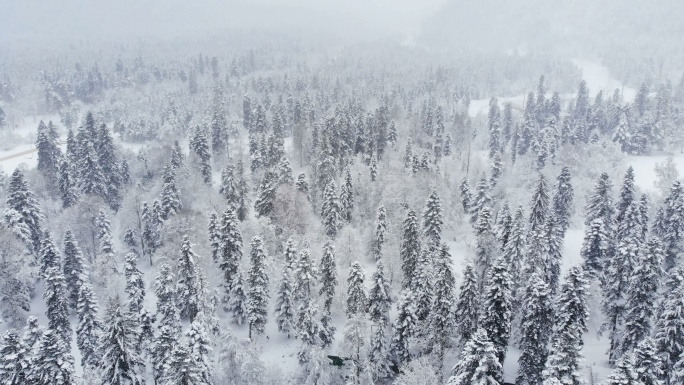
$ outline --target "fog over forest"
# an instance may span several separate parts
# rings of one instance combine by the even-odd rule
[[[0,1],[0,385],[684,385],[684,2],[677,0],[200,0]]]

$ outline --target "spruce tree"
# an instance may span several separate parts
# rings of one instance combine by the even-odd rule
[[[47,125],[41,120],[38,127],[35,146],[37,150],[37,157],[38,159],[36,168],[45,174],[48,179],[53,178],[57,170],[61,153],[57,141],[58,137],[55,127],[51,120]]]
[[[335,293],[336,288],[338,284],[338,276],[334,245],[329,240],[324,244],[323,253],[319,269],[321,285],[319,295],[323,297],[324,304],[323,309],[325,313],[330,313]]]
[[[97,131],[95,142],[95,148],[98,158],[98,163],[101,169],[105,186],[105,194],[103,197],[112,209],[116,211],[120,206],[121,194],[120,190],[122,185],[121,174],[118,163],[114,146],[113,139],[109,130],[103,123]]]
[[[45,290],[43,297],[46,302],[46,313],[48,320],[48,328],[54,331],[64,342],[67,346],[70,344],[72,332],[69,318],[67,289],[64,277],[59,266],[50,266],[45,273]]]
[[[267,171],[264,175],[259,187],[257,199],[255,201],[254,207],[257,217],[265,216],[269,217],[272,213],[274,208],[274,203],[276,195],[276,190],[278,186],[278,176],[273,172]]]
[[[469,340],[478,327],[479,311],[480,306],[477,279],[473,266],[469,264],[466,267],[463,276],[463,280],[459,289],[459,294],[455,306],[455,310],[456,330],[461,342],[464,343]]]
[[[611,230],[613,225],[615,210],[613,206],[612,189],[612,184],[607,173],[602,173],[599,178],[593,194],[590,197],[586,207],[585,225],[589,226],[595,219],[599,218],[603,220],[604,230],[607,234],[612,234]]]
[[[103,353],[99,368],[101,379],[100,385],[141,385],[145,384],[143,374],[144,362],[137,347],[139,328],[134,319],[126,314],[118,298],[113,298],[108,305],[100,345]]]
[[[643,383],[638,379],[638,375],[635,370],[632,360],[629,356],[624,356],[618,361],[616,366],[605,381],[605,385],[643,385]]]
[[[369,361],[371,365],[371,372],[374,379],[383,379],[391,376],[389,349],[388,347],[387,336],[389,324],[389,311],[391,303],[390,292],[390,288],[384,276],[384,266],[381,259],[376,262],[376,270],[372,276],[372,285],[368,299],[370,319],[373,324],[369,356]]]
[[[414,210],[409,210],[403,224],[400,252],[401,268],[403,275],[402,284],[402,288],[406,289],[413,286],[413,282],[418,262],[420,251],[420,241],[417,216]]]
[[[79,195],[78,184],[72,163],[68,159],[63,157],[59,163],[58,173],[59,177],[58,184],[58,189],[62,203],[62,207],[66,209],[73,206],[78,202],[80,197]]]
[[[450,337],[455,326],[453,305],[455,300],[455,280],[452,268],[451,256],[448,247],[445,243],[436,255],[434,269],[435,270],[431,310],[428,322],[431,340],[430,344],[437,358],[440,371],[443,364],[445,349],[450,345]]]
[[[125,256],[124,272],[126,284],[125,289],[128,298],[127,299],[128,309],[131,314],[135,314],[137,315],[142,314],[143,308],[143,304],[145,293],[143,276],[141,271],[137,267],[138,254],[131,252]]]
[[[588,284],[580,267],[572,267],[567,274],[559,295],[557,302],[549,355],[546,364],[546,368],[543,372],[544,383],[557,383],[573,385],[580,385],[584,383],[581,372],[581,368],[583,340],[583,334],[587,332],[587,323],[588,313],[586,293]]]
[[[100,345],[98,340],[102,330],[102,325],[98,314],[99,310],[97,301],[91,287],[89,280],[86,275],[80,278],[81,282],[77,304],[78,325],[76,329],[77,345],[81,353],[81,363],[82,367],[95,368],[100,363],[101,357]]]
[[[645,385],[660,385],[661,383],[660,379],[663,378],[663,374],[661,370],[659,356],[658,358],[654,342],[651,337],[647,337],[639,343],[633,353],[635,370],[636,370],[638,379]]]
[[[178,213],[183,207],[176,179],[176,174],[170,163],[164,169],[162,181],[162,188],[160,193],[161,209],[162,207],[161,217],[166,220],[171,216]]]
[[[680,181],[675,181],[670,189],[670,193],[665,200],[665,207],[663,228],[664,230],[662,235],[665,251],[665,270],[668,271],[673,267],[677,265],[678,260],[678,256],[682,249],[681,241],[684,236],[684,187]]]
[[[216,263],[218,263],[221,246],[221,237],[219,220],[218,215],[216,211],[212,211],[209,216],[209,223],[208,227],[209,239],[209,243],[211,248],[212,260]]]
[[[342,212],[338,196],[336,191],[337,189],[334,180],[330,180],[330,181],[325,188],[324,195],[324,199],[321,208],[321,215],[326,235],[329,237],[335,237],[339,228],[342,217]]]
[[[189,329],[186,333],[186,337],[188,344],[189,357],[194,367],[192,382],[193,385],[210,385],[213,383],[212,378],[210,357],[211,349],[211,342],[207,333],[204,317],[197,317],[191,324]]]
[[[636,200],[636,193],[634,183],[635,183],[634,176],[634,171],[632,167],[629,167],[626,172],[623,183],[622,187],[621,187],[619,200],[617,204],[617,214],[615,220],[618,224],[624,220],[627,214],[627,210],[629,206],[633,204]],[[617,235],[620,237],[620,234]]]
[[[473,203],[473,198],[472,194],[470,190],[470,186],[467,177],[464,177],[461,181],[459,185],[459,189],[463,211],[466,215],[470,212],[471,206],[472,201]]]
[[[586,272],[587,276],[591,278],[595,278],[602,277],[605,264],[608,261],[610,241],[605,231],[606,229],[602,218],[595,218],[587,228],[582,248],[580,253],[583,260],[583,268]]]
[[[262,334],[267,320],[267,307],[269,295],[269,280],[267,272],[266,257],[263,250],[262,240],[258,237],[254,237],[251,242],[250,261],[250,267],[247,280],[248,287],[247,300],[247,319],[249,323],[249,334],[251,339],[252,333],[258,334]]]
[[[375,223],[374,236],[372,242],[372,253],[376,260],[380,260],[382,249],[382,247],[385,242],[387,230],[387,225],[386,221],[387,214],[384,206],[382,204],[378,207],[377,214]]]
[[[229,299],[226,310],[232,313],[232,321],[239,325],[245,324],[248,320],[249,308],[248,310],[247,288],[244,281],[242,272],[239,269],[235,274],[229,295]]]
[[[411,360],[410,344],[417,331],[418,320],[414,304],[415,300],[411,290],[404,289],[400,294],[397,306],[398,314],[393,326],[392,349],[395,361],[399,365],[406,363]]]
[[[365,272],[358,261],[354,261],[349,270],[349,275],[347,279],[347,306],[346,313],[349,318],[359,315],[364,314],[366,310],[368,298],[364,284],[365,276]]]
[[[682,276],[677,277],[679,269],[672,269],[666,287],[664,298],[659,310],[653,337],[655,342],[656,350],[660,360],[663,373],[671,373],[684,351],[684,285],[682,285]]]
[[[79,187],[82,193],[88,195],[94,195],[106,199],[107,195],[107,188],[105,176],[99,162],[99,159],[96,150],[91,142],[87,142],[83,149],[83,153],[78,162]]]
[[[569,167],[566,166],[562,168],[560,175],[558,175],[556,183],[554,187],[553,204],[553,213],[561,230],[560,234],[564,237],[567,230],[570,225],[570,221],[572,216],[574,195],[573,187],[571,181],[571,173]]]
[[[72,309],[75,309],[78,301],[82,275],[84,272],[84,266],[85,264],[81,250],[78,245],[71,230],[67,229],[64,235],[64,239],[63,243],[64,247],[64,259],[63,270],[68,292],[69,304]]]
[[[239,267],[242,256],[243,239],[237,223],[238,220],[234,209],[228,207],[224,212],[221,218],[220,229],[219,231],[220,235],[219,243],[220,242],[219,254],[218,258],[220,267],[223,271],[225,288],[229,293],[232,288],[232,284]]]
[[[490,341],[485,329],[479,328],[467,342],[460,356],[459,360],[452,370],[452,375],[447,382],[447,385],[494,385],[503,383],[503,370],[497,356],[497,349],[494,343]]]
[[[178,280],[176,284],[177,304],[180,310],[180,316],[189,318],[191,322],[193,321],[199,311],[201,301],[197,265],[198,256],[193,251],[188,236],[184,235],[180,249],[180,255],[177,262],[176,271]]]
[[[423,212],[423,233],[428,240],[430,247],[438,247],[441,241],[441,236],[443,225],[443,217],[441,201],[436,191],[432,190],[426,202]]]
[[[503,364],[508,344],[508,340],[511,330],[512,306],[511,288],[512,284],[504,259],[500,259],[493,267],[489,275],[484,291],[482,299],[482,308],[480,316],[479,325],[486,331],[496,348],[499,362]]]
[[[239,197],[238,192],[238,182],[235,177],[234,172],[234,168],[230,163],[222,170],[221,179],[221,184],[219,190],[219,194],[225,198],[228,205],[235,207],[237,206]]]
[[[471,201],[471,203],[469,207],[469,211],[471,215],[470,222],[472,224],[477,224],[480,214],[481,210],[485,207],[490,207],[492,199],[491,200],[489,185],[487,179],[484,174],[479,181],[477,187],[476,195]]]
[[[17,167],[10,178],[9,186],[7,190],[6,203],[6,207],[4,213],[4,220],[7,225],[26,245],[35,256],[38,256],[40,250],[43,233],[41,224],[44,218],[40,208],[39,204],[34,195],[30,190],[23,174]]]
[[[527,249],[526,238],[526,221],[524,217],[524,213],[521,205],[516,211],[516,213],[512,223],[510,234],[507,242],[504,244],[502,257],[507,263],[509,267],[509,272],[514,285],[513,290],[513,294],[517,294],[517,288],[521,283],[519,280],[522,268],[522,265],[525,258]]]
[[[175,283],[175,275],[173,274],[171,265],[167,262],[162,262],[159,267],[159,272],[154,283],[154,292],[157,298],[156,309],[157,318],[160,325],[174,324],[178,316],[177,301],[177,296],[174,283]]]
[[[542,232],[546,222],[549,212],[549,197],[547,184],[544,176],[540,174],[539,182],[533,194],[529,223],[529,234],[532,234]]]
[[[74,360],[70,353],[68,342],[65,342],[59,332],[49,328],[43,335],[40,340],[38,347],[31,362],[30,370],[27,383],[36,384],[69,385],[75,383],[76,379],[74,371]]]
[[[626,296],[624,329],[622,343],[622,352],[629,353],[635,349],[641,341],[651,335],[656,302],[658,298],[658,289],[662,274],[661,269],[663,258],[662,244],[658,238],[653,237],[648,242],[639,252],[634,270],[629,280]]]
[[[285,333],[289,339],[291,331],[293,331],[295,324],[294,304],[292,283],[291,281],[293,272],[290,266],[286,265],[283,270],[277,291],[275,310],[276,322],[279,331]]]
[[[432,303],[433,285],[433,258],[432,253],[438,250],[429,250],[424,248],[420,254],[413,287],[411,289],[413,290],[416,302],[416,314],[419,320],[423,321],[427,319],[430,313]]]
[[[205,132],[198,126],[195,130],[192,138],[190,141],[190,147],[195,155],[195,163],[203,178],[204,183],[211,185],[212,178],[211,163],[211,154],[209,150],[208,140]]]
[[[10,329],[4,334],[0,340],[0,383],[8,385],[23,385],[27,383],[29,374],[31,370],[30,363],[30,356],[32,348],[24,345],[16,330]]]
[[[548,353],[548,345],[553,319],[552,314],[550,290],[548,284],[538,274],[533,274],[522,298],[522,304],[520,326],[520,344],[521,354],[518,360],[519,366],[515,385],[530,385],[542,383],[542,373],[545,367]]]

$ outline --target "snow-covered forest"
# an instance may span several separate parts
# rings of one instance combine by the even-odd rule
[[[649,51],[619,49],[630,42],[607,38],[552,50],[547,39],[518,41],[515,33],[491,45],[473,48],[473,42],[436,45],[434,37],[453,29],[426,24],[426,34],[360,38],[286,28],[245,28],[162,37],[89,39],[86,33],[41,43],[36,36],[8,34],[0,39],[0,285],[0,385],[274,385],[278,384],[487,385],[684,385],[684,179],[684,78],[681,47],[670,46],[672,35]],[[459,2],[449,2],[428,21],[437,25]],[[642,38],[655,45],[665,23]],[[569,41],[579,36],[555,30]],[[556,22],[575,22],[570,15]]]

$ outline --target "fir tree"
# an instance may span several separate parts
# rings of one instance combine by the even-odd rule
[[[411,360],[410,343],[416,332],[418,321],[415,311],[414,298],[411,290],[402,290],[397,306],[398,310],[398,314],[393,327],[392,349],[395,360],[398,364],[406,363]]]
[[[463,281],[459,289],[459,294],[455,306],[456,329],[462,343],[464,343],[469,340],[478,327],[479,311],[480,305],[477,278],[472,265],[467,265],[464,272]]]
[[[45,174],[48,179],[53,178],[58,169],[59,161],[62,155],[58,143],[59,136],[56,131],[56,128],[50,120],[47,127],[41,119],[39,124],[35,146],[37,150],[37,156],[38,160],[36,168]]]
[[[290,266],[286,265],[283,271],[278,287],[275,309],[276,317],[276,323],[278,327],[278,330],[286,334],[288,338],[295,325],[294,304],[291,279],[292,277],[292,270]]]
[[[329,241],[325,243],[323,250],[323,254],[320,265],[320,274],[321,286],[319,294],[324,298],[324,312],[330,312],[335,293],[335,290],[338,284],[338,276],[334,245]]]
[[[69,352],[68,343],[63,340],[59,332],[48,328],[41,338],[39,345],[31,362],[30,370],[27,382],[33,384],[70,385],[76,382],[74,370],[74,365],[73,358]],[[116,384],[112,381],[111,384]]]
[[[655,327],[654,338],[657,353],[660,359],[662,369],[664,373],[671,373],[684,351],[684,285],[682,285],[682,279],[677,268],[670,271],[670,277],[666,285],[666,293],[660,308]]]
[[[426,202],[425,208],[423,212],[423,233],[428,240],[430,247],[437,247],[441,241],[441,234],[443,226],[443,216],[442,212],[441,201],[435,190],[432,191]]]
[[[511,329],[512,307],[511,289],[512,283],[507,270],[505,261],[501,258],[493,267],[489,276],[483,295],[481,317],[479,323],[491,338],[491,342],[495,345],[499,362],[503,364],[505,356]]]
[[[385,208],[383,205],[380,205],[377,211],[377,218],[376,216],[374,235],[372,242],[372,253],[377,261],[381,258],[382,247],[386,239],[387,227],[386,218],[387,216]]]
[[[377,379],[386,378],[391,375],[389,350],[387,344],[387,333],[389,325],[389,311],[391,303],[390,294],[390,288],[384,276],[384,268],[382,260],[378,260],[375,271],[372,276],[372,285],[368,299],[370,319],[373,323],[373,327],[369,357],[373,377]]]
[[[621,358],[618,362],[616,366],[605,381],[605,385],[643,385],[643,383],[639,380],[632,361],[630,357],[626,356]]]
[[[83,150],[84,152],[78,163],[79,176],[78,180],[80,189],[83,194],[99,196],[106,200],[107,194],[107,189],[106,180],[102,169],[99,163],[98,155],[92,143],[88,142]]]
[[[64,277],[59,268],[59,259],[58,265],[47,268],[45,275],[45,290],[43,297],[46,302],[46,313],[48,320],[48,328],[54,331],[62,340],[66,344],[70,344],[72,332],[69,319],[68,304],[67,289]]]
[[[321,209],[321,215],[326,234],[329,237],[336,237],[342,216],[339,200],[336,191],[336,186],[334,180],[331,180],[325,188],[324,199]]]
[[[156,311],[160,325],[172,324],[176,322],[176,317],[178,317],[178,312],[176,304],[177,300],[177,294],[174,286],[175,280],[171,265],[166,262],[162,262],[159,267],[159,272],[154,283],[154,292],[157,298]]]
[[[431,310],[433,289],[433,258],[432,253],[438,250],[433,250],[423,249],[420,254],[416,271],[416,275],[414,281],[414,286],[411,288],[414,292],[416,303],[416,314],[419,320],[423,321],[427,319]]]
[[[421,247],[420,242],[417,216],[414,210],[409,210],[406,218],[403,223],[403,228],[400,251],[401,269],[403,274],[402,287],[405,289],[413,286],[413,282],[418,262]]]
[[[473,200],[472,194],[470,190],[470,186],[467,177],[464,177],[461,181],[459,185],[459,190],[464,214],[469,214],[471,207],[471,203]]]
[[[684,236],[684,187],[680,181],[675,181],[670,189],[670,193],[665,200],[665,208],[663,226],[664,231],[662,236],[665,250],[665,270],[667,271],[678,264],[678,256],[682,248],[681,241]]]
[[[62,207],[66,209],[76,204],[80,200],[79,191],[77,187],[78,182],[75,175],[73,166],[67,158],[62,158],[59,163],[58,174],[59,174],[58,187],[59,193],[62,200]]]
[[[480,216],[481,210],[485,207],[490,207],[491,203],[491,198],[489,190],[489,186],[485,175],[484,174],[478,183],[476,195],[469,206],[469,211],[471,214],[471,218],[470,220],[471,224],[476,224]]]
[[[522,207],[518,207],[511,227],[511,231],[508,240],[504,245],[502,257],[507,263],[509,267],[509,271],[511,278],[514,283],[513,293],[517,295],[517,287],[521,284],[519,280],[522,268],[523,261],[526,255],[527,248],[526,239],[526,222]]]
[[[629,353],[645,338],[651,334],[652,322],[655,311],[655,304],[657,300],[657,293],[661,276],[661,267],[663,259],[662,244],[657,237],[652,237],[640,252],[628,284],[625,307],[625,329],[623,333],[622,352]]]
[[[571,181],[571,175],[569,167],[565,166],[561,171],[557,179],[556,185],[554,186],[553,207],[553,212],[558,225],[561,230],[560,234],[561,234],[563,238],[567,230],[570,225],[570,221],[572,216],[573,207],[574,193]]]
[[[208,228],[209,238],[209,242],[211,249],[212,256],[212,260],[216,263],[218,263],[221,246],[221,237],[219,219],[216,211],[212,211],[209,216],[209,223]]]
[[[349,270],[349,275],[347,279],[347,307],[346,311],[348,318],[365,313],[367,305],[367,293],[364,284],[365,276],[365,272],[358,261],[355,261],[351,266]]]
[[[67,229],[64,235],[64,259],[63,270],[68,292],[69,304],[72,309],[75,309],[78,301],[82,275],[84,272],[84,263],[83,256],[77,242],[74,237],[73,232],[69,229]]]
[[[169,320],[173,319],[176,323],[166,323],[160,325],[158,334],[155,339],[153,346],[150,352],[150,357],[152,364],[152,370],[155,381],[160,381],[166,377],[166,366],[171,360],[173,348],[179,344],[180,334],[180,325],[177,314],[174,316],[170,316]]]
[[[447,385],[495,385],[503,382],[503,374],[502,367],[498,359],[495,344],[490,341],[486,331],[480,327],[472,336],[468,341],[461,353],[459,361],[452,370],[452,375],[447,382]]]
[[[247,317],[249,324],[249,333],[251,339],[252,333],[261,334],[264,332],[264,328],[267,318],[267,306],[269,295],[268,289],[269,287],[269,279],[266,270],[266,257],[263,250],[262,241],[259,237],[254,237],[251,243],[250,262],[250,268],[247,281],[248,285],[247,302]]]
[[[182,208],[182,203],[179,190],[177,184],[175,172],[172,166],[170,164],[165,167],[162,180],[162,188],[160,194],[161,208],[162,206],[161,217],[166,220],[171,216],[178,213]]]
[[[532,200],[529,222],[529,234],[532,234],[541,232],[545,225],[549,211],[549,197],[547,184],[544,176],[540,174],[539,182],[534,192]]]
[[[18,334],[15,330],[11,329],[4,334],[0,340],[0,383],[8,385],[23,385],[27,383],[29,374],[31,369],[29,360],[32,348],[24,345]]]
[[[268,170],[264,175],[264,176],[260,184],[257,198],[254,207],[257,217],[265,216],[269,216],[273,213],[276,190],[278,186],[278,178],[276,174]]]
[[[609,177],[607,173],[602,173],[599,178],[593,194],[590,197],[586,207],[586,212],[585,225],[589,226],[595,219],[599,218],[603,220],[604,227],[604,231],[610,235],[613,224],[615,209],[613,208],[612,187]]]
[[[237,218],[234,210],[230,207],[224,211],[221,218],[220,231],[219,265],[224,274],[224,282],[227,292],[231,290],[234,277],[238,271],[240,262],[242,258],[242,254],[243,240],[237,224]]]
[[[645,385],[660,385],[661,383],[660,379],[664,377],[660,367],[660,363],[654,343],[653,339],[651,337],[647,337],[640,342],[634,351],[634,366],[639,380]]]
[[[197,263],[198,256],[193,252],[188,236],[184,235],[176,268],[178,280],[176,285],[177,301],[177,305],[180,310],[180,316],[189,318],[191,322],[193,321],[199,311],[200,301],[199,280],[198,276]]]
[[[446,347],[449,345],[449,338],[455,326],[454,311],[453,311],[455,280],[451,265],[451,256],[449,252],[448,246],[444,244],[439,251],[435,260],[434,272],[435,270],[431,310],[428,322],[431,338],[432,340],[430,344],[438,359],[438,366],[441,372]]]
[[[239,197],[238,190],[238,182],[235,177],[234,172],[234,168],[230,163],[222,170],[221,179],[221,184],[219,189],[219,193],[226,199],[228,205],[231,206],[236,207],[238,202]]]
[[[624,220],[627,214],[627,210],[629,206],[633,204],[636,200],[636,194],[634,184],[634,171],[632,167],[629,167],[626,172],[624,179],[623,184],[620,191],[620,197],[617,206],[617,215],[614,221],[618,224]],[[622,235],[618,234],[617,236],[619,237]]]
[[[44,218],[39,205],[34,195],[30,190],[22,172],[17,168],[13,173],[10,179],[6,200],[6,207],[4,213],[4,218],[7,225],[26,245],[33,254],[38,256],[40,250],[42,237],[42,230],[41,223]]]
[[[205,132],[197,126],[190,141],[190,147],[195,155],[195,163],[203,178],[204,183],[210,185],[212,180],[211,163],[211,155],[209,151],[208,139]]]
[[[587,281],[581,269],[573,266],[568,273],[559,295],[555,315],[555,320],[552,335],[550,352],[546,364],[546,368],[543,372],[544,383],[558,383],[572,385],[580,385],[584,383],[581,373],[580,363],[582,359],[583,334],[587,332],[587,326],[588,310],[586,300]]]
[[[113,298],[108,305],[104,327],[100,345],[103,353],[99,368],[99,372],[101,376],[101,385],[144,385],[143,373],[144,362],[137,347],[139,329],[135,321],[124,312],[118,298]]]
[[[81,353],[81,363],[82,367],[95,368],[99,363],[101,359],[100,345],[98,341],[102,328],[98,313],[98,304],[93,292],[88,278],[85,276],[80,278],[81,284],[79,291],[77,310],[78,320],[78,325],[76,330],[77,340],[77,345]]]
[[[130,170],[128,162],[124,157],[121,162],[120,170],[121,172],[121,183],[124,185],[128,185],[131,183],[131,179]]]
[[[520,342],[521,354],[518,360],[519,367],[515,385],[530,385],[542,383],[542,373],[545,367],[548,351],[547,347],[551,331],[552,321],[551,297],[548,284],[539,275],[534,274],[531,278],[522,300],[522,305],[520,325]]]
[[[608,260],[609,247],[610,241],[607,234],[605,232],[606,228],[602,218],[595,218],[587,228],[582,248],[580,253],[583,259],[583,267],[589,277],[595,278],[602,276],[603,268]]]
[[[35,349],[38,343],[44,332],[43,328],[38,325],[38,319],[34,316],[28,316],[26,323],[25,332],[22,339],[23,343],[27,350],[32,351]]]
[[[248,320],[249,309],[248,308],[247,289],[244,281],[242,272],[238,270],[235,274],[229,296],[227,311],[231,312],[233,321],[234,322],[239,325],[245,324]]]
[[[194,385],[209,385],[213,384],[210,364],[211,343],[207,334],[205,320],[201,317],[197,317],[191,324],[189,329],[186,333],[186,337],[188,342],[188,346],[189,356],[194,367],[193,376],[191,383]]]
[[[121,177],[121,173],[116,156],[113,140],[109,129],[103,123],[96,134],[95,143],[95,148],[98,158],[98,163],[101,169],[105,186],[105,194],[103,197],[112,209],[116,211],[119,207],[121,198],[120,193],[120,189],[122,184]]]
[[[144,283],[142,272],[137,267],[137,263],[138,255],[133,252],[126,254],[125,259],[124,272],[126,281],[125,290],[128,300],[129,313],[138,315],[142,313],[144,297],[145,296]]]
[[[301,173],[298,177],[295,185],[298,191],[305,194],[308,197],[309,188],[305,173]]]

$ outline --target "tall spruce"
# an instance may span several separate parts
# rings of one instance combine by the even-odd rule
[[[176,282],[177,304],[179,308],[181,317],[186,317],[193,321],[200,309],[201,300],[200,293],[197,262],[198,257],[192,249],[188,236],[184,235],[180,249],[180,253],[176,266],[177,284]]]
[[[34,194],[29,188],[22,171],[17,167],[10,178],[9,186],[7,190],[6,201],[6,207],[4,213],[4,219],[6,224],[26,245],[29,250],[37,257],[40,251],[42,235],[42,222],[44,219],[40,206]]]
[[[402,288],[406,289],[413,286],[413,282],[417,267],[421,247],[420,242],[418,219],[415,211],[409,210],[403,224],[400,251],[401,268],[403,275],[402,284]]]
[[[497,350],[496,354],[501,364],[503,364],[505,357],[508,344],[508,339],[511,332],[512,304],[511,288],[512,284],[504,259],[500,259],[492,268],[487,280],[482,299],[482,308],[480,316],[479,325],[486,331]]]
[[[266,256],[263,250],[263,243],[260,237],[254,237],[251,242],[250,261],[250,267],[247,280],[248,287],[247,300],[247,304],[249,329],[250,339],[253,334],[262,334],[267,320],[267,316],[268,312],[267,307],[269,296],[269,280],[267,272],[267,265]]]
[[[428,247],[437,248],[441,241],[441,235],[444,222],[443,221],[443,217],[441,201],[436,191],[432,190],[426,202],[423,212],[423,235],[428,239]]]
[[[553,204],[553,212],[561,231],[563,238],[570,225],[573,210],[574,192],[571,179],[571,173],[569,167],[566,166],[562,168],[561,172],[558,176],[554,187]]]
[[[143,375],[144,361],[137,347],[139,327],[133,318],[126,313],[119,299],[115,297],[109,301],[105,317],[104,328],[100,344],[103,355],[99,365],[100,385],[141,385],[145,383]]]
[[[553,319],[549,286],[544,279],[535,273],[530,280],[523,296],[520,324],[520,344],[521,354],[518,360],[519,367],[515,385],[534,385],[542,383],[542,373],[545,367],[548,354],[548,346]]]

